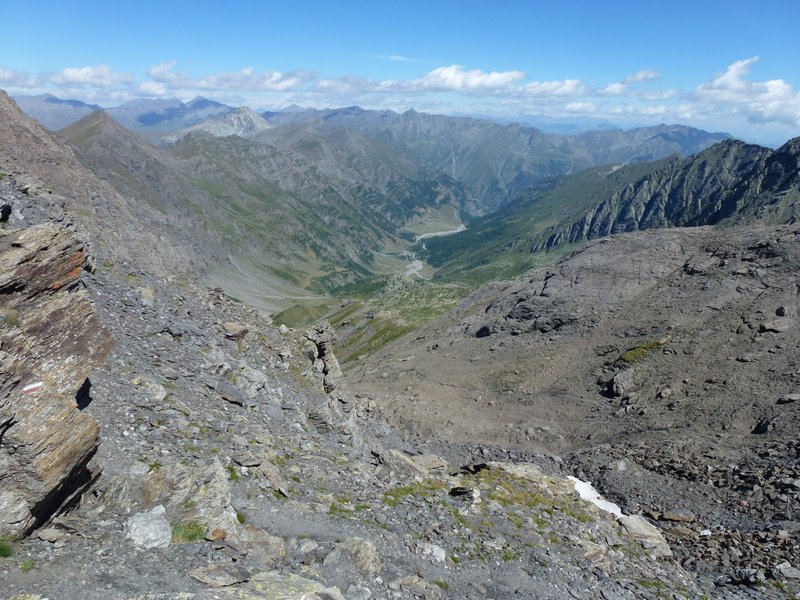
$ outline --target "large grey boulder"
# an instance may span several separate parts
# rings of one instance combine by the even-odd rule
[[[170,524],[165,517],[165,508],[160,505],[146,512],[137,513],[126,521],[125,532],[126,538],[131,539],[135,545],[143,549],[162,548],[169,546],[171,542],[172,532]]]

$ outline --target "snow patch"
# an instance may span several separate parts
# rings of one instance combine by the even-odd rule
[[[568,479],[573,482],[576,491],[582,499],[586,500],[605,512],[612,514],[618,518],[623,516],[621,509],[618,505],[603,498],[591,483],[584,481],[572,476],[568,476]]]

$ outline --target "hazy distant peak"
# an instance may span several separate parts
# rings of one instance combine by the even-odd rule
[[[248,137],[271,127],[268,121],[248,107],[244,106],[224,115],[214,117],[165,137],[164,142],[173,143],[183,138],[190,133],[206,133],[216,137],[225,137],[233,135]]]
[[[185,102],[185,107],[191,110],[196,110],[210,108],[216,108],[225,107],[227,106],[217,101],[211,100],[201,96],[198,96],[186,103]]]
[[[72,99],[61,99],[51,94],[27,95],[14,96],[15,101],[24,112],[38,121],[47,128],[51,130],[57,130],[78,120],[86,115],[98,110],[103,110],[100,106]]]

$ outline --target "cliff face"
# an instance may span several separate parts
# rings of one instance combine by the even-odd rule
[[[659,228],[710,225],[727,219],[740,222],[761,218],[769,222],[791,222],[796,218],[800,186],[798,181],[799,141],[795,138],[776,151],[732,140],[725,141],[687,159],[676,159],[645,177],[616,191],[588,210],[578,219],[570,223],[559,223],[547,232],[547,237],[533,244],[532,251],[594,239],[617,233]]]
[[[84,245],[71,234],[53,223],[26,228],[0,230],[0,313],[2,320],[0,331],[0,536],[24,535],[47,521],[70,503],[98,475],[88,470],[87,463],[97,449],[99,430],[97,422],[81,410],[90,399],[88,377],[92,368],[104,359],[113,345],[112,338],[97,318],[83,291],[77,289],[87,258]]]

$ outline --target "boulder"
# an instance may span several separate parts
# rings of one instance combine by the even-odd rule
[[[114,344],[110,333],[99,321],[83,291],[77,289],[87,260],[84,244],[57,224],[45,224],[23,229],[0,230],[0,313],[3,317],[0,335],[0,521],[0,536],[24,536],[47,522],[75,500],[99,476],[86,466],[98,447],[99,425],[82,410],[90,400],[88,378],[93,368],[105,359]]]
[[[229,564],[214,564],[195,569],[189,573],[191,577],[214,588],[221,587],[226,587],[250,580],[250,573],[245,569],[239,565],[231,563]]]
[[[215,539],[240,540],[242,535],[242,527],[238,520],[232,503],[229,474],[217,459],[206,465],[189,466],[176,462],[169,462],[150,472],[143,480],[141,490],[141,497],[145,506],[165,505],[167,518],[173,523],[197,523],[202,527],[206,535]]]
[[[232,340],[237,341],[243,339],[249,331],[247,327],[241,324],[233,322],[227,322],[223,324],[223,328],[225,331],[226,338]]]
[[[125,536],[137,546],[144,549],[163,548],[169,546],[171,542],[172,532],[170,524],[165,517],[165,508],[160,505],[146,512],[137,513],[126,521],[125,530]]]
[[[650,551],[651,558],[667,558],[672,556],[672,551],[658,529],[643,517],[639,515],[627,515],[619,518],[619,522],[624,532],[630,537],[640,543],[643,548]]]

